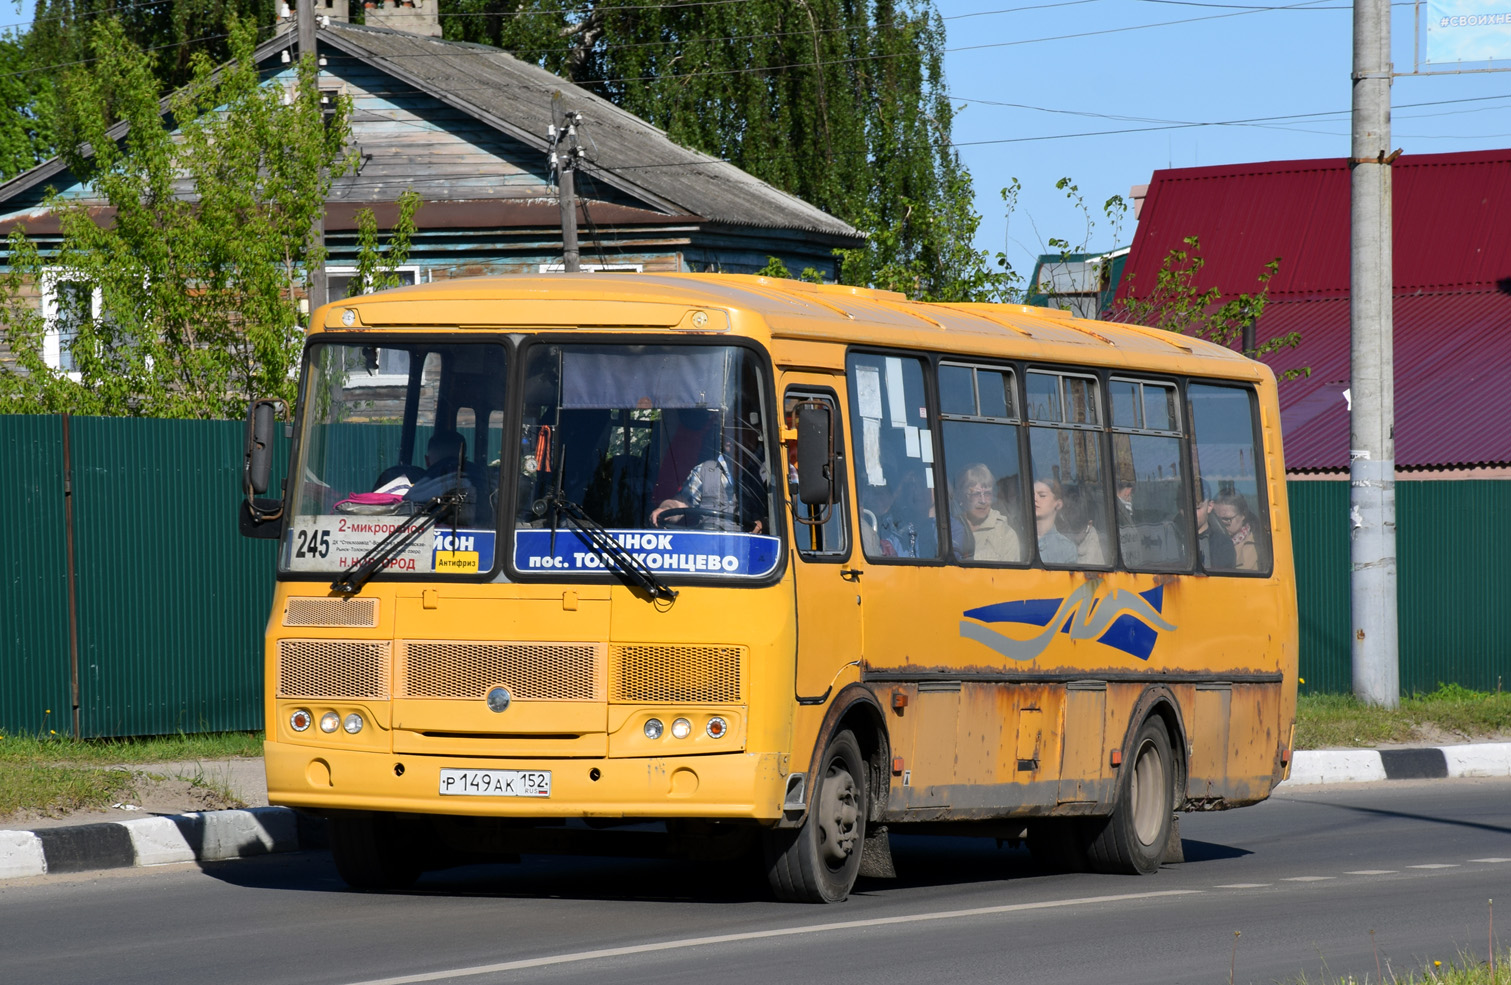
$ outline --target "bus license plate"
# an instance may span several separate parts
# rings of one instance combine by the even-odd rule
[[[522,797],[546,798],[550,796],[551,772],[538,770],[456,769],[444,769],[440,770],[439,791],[440,795]]]

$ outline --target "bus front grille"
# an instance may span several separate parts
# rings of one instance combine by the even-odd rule
[[[351,699],[386,699],[389,694],[389,675],[391,644],[386,641],[360,641],[287,639],[279,641],[278,693],[280,697]]]
[[[373,599],[352,599],[292,597],[287,600],[283,622],[284,626],[297,627],[371,628],[377,626],[377,602]]]
[[[397,695],[406,698],[481,698],[491,687],[504,685],[514,698],[524,700],[604,700],[604,646],[596,643],[495,642],[409,641],[403,643],[397,674]]]
[[[696,703],[735,703],[743,700],[743,648],[734,646],[653,644],[623,644],[612,647],[611,657],[611,700],[618,702],[651,703],[673,702]]]

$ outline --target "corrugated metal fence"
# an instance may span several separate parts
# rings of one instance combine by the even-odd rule
[[[0,502],[15,506],[0,559],[4,592],[0,604],[0,731],[101,737],[262,728],[261,640],[271,599],[276,544],[240,538],[235,524],[244,424],[236,422],[0,416]],[[1511,569],[1496,562],[1511,543],[1511,481],[1398,482],[1401,684],[1404,692],[1432,690],[1441,681],[1489,691],[1511,676]],[[1289,483],[1301,614],[1301,673],[1308,691],[1350,691],[1347,482],[1306,481]]]
[[[1396,485],[1400,684],[1403,693],[1432,691],[1440,683],[1454,683],[1482,691],[1511,685],[1511,567],[1498,563],[1511,549],[1511,480],[1397,481]],[[1300,658],[1306,692],[1347,692],[1351,690],[1348,494],[1347,481],[1288,482],[1300,607]]]
[[[6,577],[0,625],[0,729],[14,733],[70,734],[97,737],[261,728],[261,640],[271,599],[276,544],[240,538],[236,518],[244,426],[239,422],[0,416],[0,501],[18,506],[8,527],[16,532],[0,555]]]

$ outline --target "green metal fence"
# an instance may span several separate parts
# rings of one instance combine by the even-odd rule
[[[0,416],[0,501],[14,507],[0,559],[0,731],[101,737],[262,728],[262,636],[271,600],[276,543],[241,539],[236,520],[244,424],[237,422]],[[1402,692],[1427,691],[1446,681],[1488,691],[1511,683],[1511,571],[1496,562],[1511,542],[1511,481],[1401,482],[1397,483],[1401,680]],[[1289,482],[1300,607],[1300,664],[1307,692],[1350,691],[1348,489],[1347,481]],[[280,441],[275,462],[287,451]]]
[[[1396,482],[1400,686],[1403,693],[1427,692],[1446,682],[1491,692],[1511,684],[1511,570],[1498,562],[1511,543],[1511,482],[1492,480]],[[1288,483],[1300,605],[1300,673],[1307,691],[1342,692],[1351,691],[1348,495],[1347,481],[1309,481]]]
[[[262,636],[271,600],[276,544],[239,537],[236,514],[244,425],[239,422],[0,416],[0,487],[17,506],[20,533],[0,555],[9,586],[0,608],[0,728],[13,733],[55,732],[93,737],[256,729],[261,727]],[[69,546],[75,574],[69,578]]]

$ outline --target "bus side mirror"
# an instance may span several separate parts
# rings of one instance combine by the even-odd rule
[[[796,407],[798,490],[799,502],[811,506],[826,505],[833,502],[834,456],[831,408],[826,404],[816,401],[810,401]]]
[[[270,480],[272,457],[272,445],[277,409],[283,406],[281,399],[266,398],[252,401],[248,413],[244,452],[243,493],[249,497],[266,493]]]

